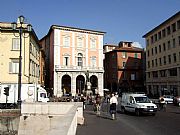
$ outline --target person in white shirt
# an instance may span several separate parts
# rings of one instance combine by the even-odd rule
[[[114,94],[112,94],[112,97],[110,99],[110,112],[112,116],[113,121],[114,120],[116,115],[116,107],[118,104],[117,98],[116,98]]]

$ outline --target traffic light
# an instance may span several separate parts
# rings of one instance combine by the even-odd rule
[[[9,87],[5,87],[4,90],[4,94],[7,96],[9,96]]]

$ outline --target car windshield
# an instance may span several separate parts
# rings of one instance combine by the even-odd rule
[[[150,101],[148,97],[135,97],[136,102],[139,103],[150,103]]]

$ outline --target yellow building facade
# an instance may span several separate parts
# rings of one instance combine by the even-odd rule
[[[143,36],[145,38],[146,42],[146,83],[147,91],[150,95],[159,96],[168,94],[176,96],[176,95],[180,95],[180,12],[179,12],[174,15],[153,29]]]
[[[0,53],[0,81],[1,85],[5,85],[7,86],[11,89],[18,89],[18,81],[19,65],[20,45],[20,41],[19,32],[18,30],[14,31],[11,27],[11,23],[5,23],[1,22],[0,25],[0,48],[1,46]],[[30,83],[34,84],[38,84],[40,81],[40,48],[39,44],[38,39],[34,31],[30,32],[23,30],[22,43],[22,72],[21,79],[22,84],[28,84]],[[28,24],[24,24],[23,27],[26,28]]]

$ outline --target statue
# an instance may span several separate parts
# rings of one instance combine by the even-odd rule
[[[87,70],[88,71],[84,74],[86,74],[86,79],[88,83],[89,81],[89,71]]]

